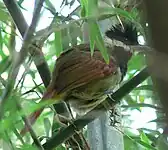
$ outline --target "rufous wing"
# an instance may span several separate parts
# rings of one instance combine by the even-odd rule
[[[90,49],[89,45],[85,44],[81,44],[81,45],[74,47],[72,50],[68,51],[62,55],[57,59],[57,61],[53,74],[52,83],[54,88],[57,93],[61,93],[66,92],[71,90],[89,83],[93,81],[94,80],[98,80],[106,77],[116,72],[118,66],[116,64],[114,58],[111,57],[113,56],[109,56],[110,58],[110,63],[106,64],[101,54],[101,52],[97,50],[96,48],[93,56],[92,57],[90,53]]]

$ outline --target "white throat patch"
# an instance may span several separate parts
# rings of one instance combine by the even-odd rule
[[[131,51],[131,47],[127,45],[120,41],[113,39],[111,39],[106,36],[105,35],[104,40],[105,46],[110,47],[118,46],[119,47],[123,47],[124,49],[124,50],[132,52]]]

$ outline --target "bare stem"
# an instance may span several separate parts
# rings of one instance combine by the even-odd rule
[[[28,53],[28,49],[31,42],[31,40],[35,31],[36,25],[37,27],[38,19],[39,19],[41,10],[44,0],[39,0],[39,2],[34,12],[34,13],[31,24],[26,31],[24,35],[23,45],[22,46],[18,57],[14,62],[13,60],[12,68],[11,72],[8,77],[8,81],[4,92],[1,98],[0,109],[0,116],[2,119],[4,111],[3,110],[5,103],[13,88],[15,83],[15,81],[21,65],[24,61]],[[35,142],[35,145],[36,143],[38,147],[39,146],[43,149],[38,139],[33,131],[34,130],[31,130],[31,126],[27,118],[24,117],[23,119],[25,122],[26,126],[28,126],[30,128],[31,132],[30,133]],[[15,2],[11,0],[10,2],[6,0],[4,0],[4,3],[8,4],[15,3]]]

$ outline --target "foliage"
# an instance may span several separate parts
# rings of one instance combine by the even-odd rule
[[[125,10],[121,8],[112,8],[106,7],[99,9],[97,0],[80,0],[80,7],[66,17],[63,13],[64,9],[68,8],[73,10],[73,9],[78,2],[74,0],[69,1],[67,0],[63,0],[59,7],[56,8],[57,2],[50,0],[46,0],[41,15],[41,19],[42,21],[48,12],[51,19],[54,15],[54,27],[53,29],[54,33],[50,35],[45,42],[43,50],[44,55],[50,70],[52,70],[56,59],[63,51],[74,45],[79,44],[83,41],[82,33],[82,27],[83,22],[88,23],[89,29],[89,33],[91,52],[93,56],[95,43],[99,47],[102,54],[107,63],[109,62],[109,58],[106,49],[104,45],[102,36],[99,28],[98,21],[113,16],[116,21],[116,15],[117,15],[135,23],[141,32],[142,29],[137,18],[137,10],[135,9],[131,12]],[[22,65],[18,75],[14,89],[8,98],[4,108],[5,113],[3,118],[0,122],[0,141],[1,143],[0,148],[5,149],[26,149],[33,150],[37,149],[29,133],[24,138],[18,133],[25,123],[22,120],[23,117],[33,111],[42,106],[36,104],[41,98],[45,88],[30,55],[28,55],[27,59]],[[164,119],[162,122],[154,117],[150,120],[155,123],[155,128],[151,129],[147,128],[145,123],[135,129],[127,127],[135,122],[130,114],[136,113],[140,114],[146,110],[145,107],[149,107],[154,110],[153,113],[164,118],[164,113],[160,111],[159,102],[156,100],[158,96],[153,94],[153,88],[151,79],[148,79],[125,97],[121,104],[122,107],[124,127],[124,138],[125,150],[135,149],[142,150],[157,150],[157,146],[159,150],[168,148],[168,146],[165,142],[164,135],[157,129],[164,129]],[[2,95],[5,90],[5,86],[7,83],[7,77],[10,73],[12,64],[17,54],[16,50],[20,49],[22,40],[17,30],[15,29],[10,15],[2,2],[0,2],[0,79],[0,95]],[[51,130],[59,132],[60,128],[60,124],[53,121],[53,113],[52,109],[49,105],[33,127],[43,144],[51,135]],[[145,55],[135,54],[129,64],[128,73],[124,80],[125,81],[130,79],[139,72],[145,65]],[[24,0],[18,0],[17,2],[19,7],[25,14],[29,12],[31,8],[26,5],[27,4],[32,5],[32,1],[27,2]],[[40,37],[46,33],[42,30],[37,32],[36,37]],[[56,148],[58,150],[66,149],[66,143]],[[165,143],[162,147],[160,143]],[[136,134],[134,134],[134,130],[136,130]],[[41,26],[44,28],[48,26]],[[20,104],[22,108],[20,111]]]

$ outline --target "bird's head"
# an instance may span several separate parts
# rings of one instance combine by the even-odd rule
[[[138,40],[137,31],[133,24],[131,23],[126,23],[122,25],[124,26],[118,25],[114,26],[105,32],[105,38],[104,36],[105,41],[105,45],[109,48],[111,52],[110,53],[115,57],[117,61],[121,71],[123,75],[123,77],[126,73],[127,69],[127,64],[131,57],[133,53],[133,49],[130,47],[133,45],[138,45]]]
[[[105,32],[105,35],[112,40],[116,40],[122,42],[127,45],[137,45],[138,43],[137,36],[138,38],[137,33],[137,31],[133,24],[131,23],[124,23],[123,25],[119,24],[115,26],[114,26],[110,29]]]
[[[106,47],[110,48],[111,49],[113,54],[117,55],[117,57],[119,60],[120,61],[126,61],[126,64],[132,55],[133,51],[133,48],[132,50],[131,46],[136,45],[138,45],[138,38],[137,31],[133,24],[134,23],[123,23],[123,25],[120,24],[113,26],[105,32],[104,40]]]

